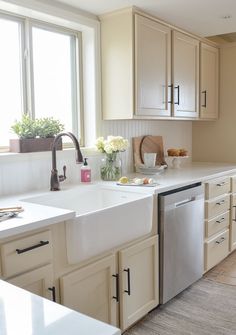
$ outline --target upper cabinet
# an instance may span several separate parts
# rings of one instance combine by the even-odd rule
[[[188,119],[192,120],[201,119],[212,119],[210,108],[214,103],[216,87],[218,87],[218,75],[210,52],[211,48],[217,51],[213,46],[207,49],[208,45],[203,43],[201,50],[201,59],[204,69],[200,67],[200,39],[161,22],[156,19],[141,13],[131,8],[101,16],[101,48],[102,70],[102,103],[103,119],[107,120],[124,119]],[[199,113],[199,96],[200,79],[201,81],[201,91],[208,91],[200,96],[206,100],[201,101],[201,106],[206,101],[208,107],[203,112]]]
[[[219,76],[219,49],[208,45],[204,43],[201,43],[201,54],[200,52],[201,57],[200,90],[200,119],[218,119],[218,104]]]
[[[199,114],[198,111],[199,101],[198,103],[199,91],[199,41],[191,37],[177,31],[173,31],[172,65],[172,70],[173,78],[172,78],[174,94],[173,95],[173,115],[176,117],[184,117],[197,118]]]
[[[151,20],[135,14],[135,84],[136,88],[135,92],[136,104],[136,115],[147,116],[171,116],[171,105],[169,100],[171,84],[171,32],[170,28]]]

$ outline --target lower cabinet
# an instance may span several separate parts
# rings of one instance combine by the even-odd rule
[[[117,312],[116,314],[117,304],[115,298],[115,277],[112,276],[116,273],[115,255],[111,255],[71,273],[62,277],[60,280],[61,304],[97,319],[113,325],[117,325]]]
[[[51,264],[44,266],[15,277],[8,280],[7,281],[12,284],[27,290],[33,293],[38,295],[49,299],[54,301],[56,300],[55,293],[55,288],[53,285],[53,268]]]
[[[227,229],[217,235],[215,235],[205,243],[205,270],[208,270],[207,271],[213,267],[225,258],[229,253],[229,229]]]
[[[236,194],[233,194],[231,197],[231,212],[230,229],[230,251],[232,251],[236,249]]]
[[[158,236],[154,236],[145,240],[135,244],[118,252],[117,257],[111,255],[64,276],[60,279],[61,303],[66,306],[97,319],[120,327],[123,331],[146,314],[152,309],[157,306],[159,302],[158,287]]]
[[[158,237],[155,236],[128,248],[124,249],[119,252],[119,271],[121,280],[120,287],[120,326],[122,330],[126,329],[158,305],[159,301],[158,269]]]

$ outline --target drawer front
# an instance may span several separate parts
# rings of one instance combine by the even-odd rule
[[[230,213],[229,211],[218,216],[213,219],[206,221],[205,222],[205,234],[207,238],[229,227],[229,223]]]
[[[230,178],[231,177],[226,177],[218,179],[205,183],[205,198],[206,200],[211,199],[230,192],[231,191]]]
[[[227,230],[222,233],[217,235],[214,239],[212,239],[207,242],[205,242],[205,270],[207,271],[213,267],[217,264],[227,256],[229,252],[229,230]]]
[[[217,198],[213,200],[206,201],[205,204],[205,219],[208,220],[209,220],[221,214],[230,210],[230,195],[225,195],[225,196]]]
[[[10,277],[17,274],[22,273],[37,267],[51,262],[52,258],[52,240],[50,231],[45,231],[39,233],[6,243],[1,246],[2,273],[5,278]]]
[[[231,189],[232,193],[236,193],[236,176],[232,176],[231,179]]]

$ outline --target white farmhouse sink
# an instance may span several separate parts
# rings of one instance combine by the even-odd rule
[[[99,185],[87,185],[74,188],[66,191],[54,192],[42,196],[26,199],[24,201],[55,207],[74,210],[76,212],[76,216],[74,220],[66,222],[66,230],[67,252],[69,263],[75,263],[94,256],[149,233],[152,228],[153,202],[153,195],[116,189],[109,188]]]

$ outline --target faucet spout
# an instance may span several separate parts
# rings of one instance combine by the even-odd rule
[[[56,151],[57,145],[61,137],[66,136],[70,137],[75,147],[76,151],[76,164],[83,163],[83,157],[81,152],[79,143],[75,135],[70,132],[62,132],[64,133],[59,133],[55,138],[52,145],[52,161],[51,180],[51,185],[50,190],[53,191],[60,190],[60,184],[59,182],[64,180],[66,179],[65,172],[65,168],[64,171],[64,176],[58,176],[57,166],[56,161]]]

